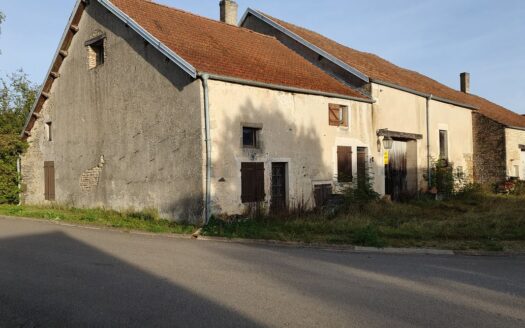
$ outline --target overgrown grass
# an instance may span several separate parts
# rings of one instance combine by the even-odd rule
[[[161,218],[155,210],[146,210],[138,212],[132,211],[120,212],[101,209],[78,209],[58,206],[50,207],[23,206],[7,205],[0,205],[0,215],[23,217],[35,218],[81,224],[86,224],[105,227],[116,228],[128,231],[143,231],[155,233],[165,233],[190,234],[197,230],[195,226],[178,224]]]
[[[415,200],[407,203],[393,203],[378,201],[348,205],[337,213],[305,213],[301,211],[278,217],[264,216],[253,219],[220,220],[215,218],[203,230],[203,235],[224,237],[306,242],[311,243],[346,244],[380,247],[422,247],[464,250],[488,250],[492,251],[513,250],[525,251],[525,196],[509,195],[497,195],[485,192],[469,192],[445,201],[437,201],[426,199]],[[0,205],[0,215],[28,217],[122,229],[162,233],[192,234],[198,227],[178,224],[161,219],[156,211],[150,210],[138,212],[128,211],[123,213],[101,209],[78,209],[63,207],[45,207]]]
[[[379,201],[369,203],[364,206],[351,206],[336,215],[328,215],[321,213],[291,216],[287,219],[267,217],[245,220],[236,220],[230,221],[214,220],[202,232],[209,236],[223,236],[231,238],[271,239],[285,241],[300,241],[314,243],[348,244],[381,247],[389,246],[398,247],[425,247],[461,250],[477,249],[494,251],[511,250],[525,250],[525,196],[505,196],[479,192],[474,192],[463,195],[459,195],[454,199],[439,202],[426,199],[416,200],[406,203],[391,203]]]

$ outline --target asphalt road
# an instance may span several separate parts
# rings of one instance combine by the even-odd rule
[[[423,256],[364,254],[281,247],[267,247],[138,235],[56,225],[52,223],[0,218],[0,327],[117,327],[121,326],[142,327],[406,327],[525,327],[525,257],[502,257]]]

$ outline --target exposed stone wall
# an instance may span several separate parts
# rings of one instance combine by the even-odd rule
[[[474,180],[479,183],[486,184],[492,184],[500,182],[506,178],[506,146],[505,127],[502,125],[478,113],[473,112],[473,130],[474,152]]]
[[[81,175],[80,180],[80,186],[81,190],[85,192],[89,192],[95,189],[98,185],[100,178],[104,165],[104,158],[102,155],[99,164],[95,167],[86,171]]]

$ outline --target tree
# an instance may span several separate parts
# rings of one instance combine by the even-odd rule
[[[20,134],[24,126],[25,121],[32,107],[37,95],[38,87],[30,81],[27,75],[21,70],[19,70],[14,73],[9,75],[5,78],[0,78],[0,134]]]
[[[18,186],[20,178],[17,171],[17,160],[19,156],[27,148],[27,143],[20,138],[20,134],[23,129],[26,118],[29,114],[37,95],[37,86],[31,82],[23,71],[19,71],[0,79],[0,204],[5,203],[17,203],[19,190]]]

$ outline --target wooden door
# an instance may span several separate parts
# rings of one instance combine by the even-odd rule
[[[45,194],[45,200],[54,201],[55,199],[55,173],[54,162],[52,161],[48,161],[44,162],[44,176],[45,182],[44,180]]]
[[[353,182],[352,161],[352,147],[342,146],[337,146],[337,166],[338,170],[337,175],[338,182]]]
[[[286,163],[272,163],[271,193],[271,212],[278,212],[286,209]]]
[[[388,164],[385,165],[385,190],[386,194],[391,196],[392,200],[399,201],[402,197],[408,193],[407,178],[408,173],[407,168],[407,143],[403,141],[396,141],[393,142],[393,148],[387,152],[389,152],[389,159]]]
[[[367,182],[368,177],[367,170],[368,170],[367,165],[367,148],[363,147],[358,147],[357,150],[357,172],[358,186],[361,188],[365,186],[368,181]]]

